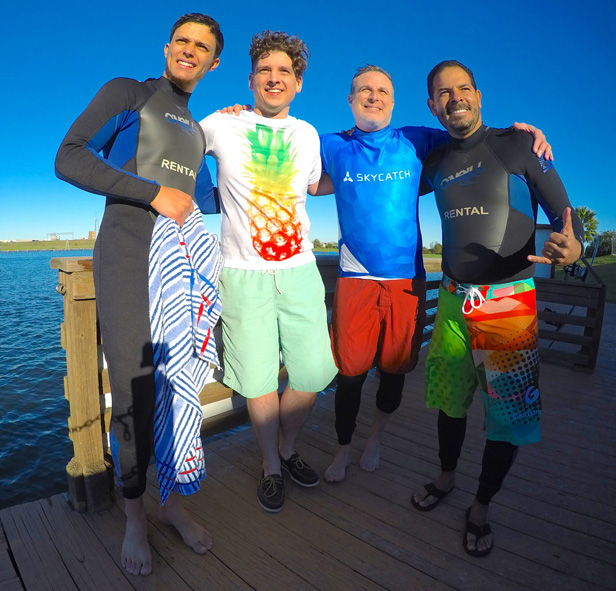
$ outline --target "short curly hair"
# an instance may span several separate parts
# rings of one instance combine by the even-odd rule
[[[276,51],[286,53],[292,61],[293,70],[297,79],[302,78],[307,66],[307,62],[309,55],[309,51],[305,43],[295,35],[287,35],[285,32],[265,30],[263,32],[255,34],[252,39],[249,51],[253,71],[258,60],[262,57],[267,57],[271,52]]]

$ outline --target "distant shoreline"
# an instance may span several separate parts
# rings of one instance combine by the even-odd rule
[[[0,252],[50,251],[88,250],[94,249],[94,240],[83,239],[85,240],[69,240],[41,241],[32,241],[4,242],[0,243]]]
[[[92,250],[94,247],[94,240],[71,240],[67,241],[60,240],[56,241],[34,241],[6,242],[0,243],[0,253],[9,252],[46,251]],[[441,272],[441,257],[438,255],[429,255],[423,257],[424,266],[427,272]],[[315,253],[328,253],[337,254],[337,250],[319,248],[315,248]]]

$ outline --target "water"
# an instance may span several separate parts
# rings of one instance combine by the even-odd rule
[[[67,419],[69,414],[68,403],[64,397],[63,379],[66,374],[65,353],[60,344],[60,326],[63,319],[63,298],[56,291],[58,271],[49,267],[51,258],[65,256],[89,256],[92,251],[38,251],[28,252],[0,253],[0,508],[46,497],[67,490],[65,467],[72,456],[72,445],[68,437]]]
[[[68,437],[67,419],[69,415],[68,403],[64,397],[63,380],[66,373],[65,353],[60,344],[60,326],[63,320],[63,299],[56,291],[58,271],[50,268],[50,258],[68,256],[90,256],[92,251],[37,251],[31,252],[0,253],[0,508],[47,497],[67,490],[66,465],[72,456],[72,444]],[[428,279],[440,279],[441,273],[428,273]]]

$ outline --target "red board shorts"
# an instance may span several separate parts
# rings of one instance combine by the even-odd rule
[[[423,320],[425,315],[425,280],[407,279],[378,280],[373,279],[338,278],[333,302],[331,330],[333,352],[339,371],[344,375],[353,376],[365,373],[376,363],[380,369],[393,374],[404,374],[410,372],[416,365],[421,342]]]

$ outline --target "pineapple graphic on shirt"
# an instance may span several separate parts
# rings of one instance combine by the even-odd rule
[[[282,261],[300,252],[302,239],[301,232],[301,225],[296,212],[296,197],[292,187],[292,182],[298,171],[295,165],[296,153],[291,146],[291,138],[285,140],[284,131],[257,124],[255,130],[248,130],[246,136],[249,150],[248,157],[244,166],[244,173],[248,178],[252,187],[248,199],[248,215],[253,248],[264,259],[270,261]]]

